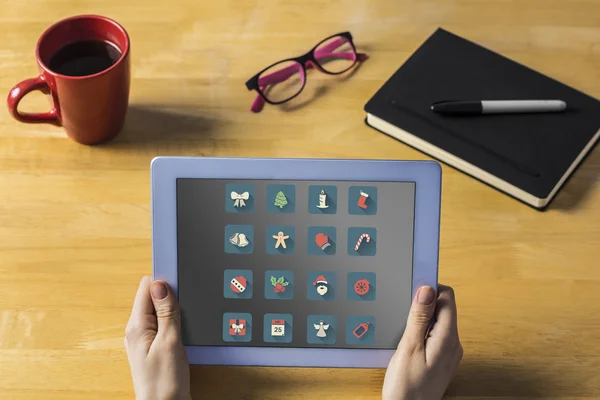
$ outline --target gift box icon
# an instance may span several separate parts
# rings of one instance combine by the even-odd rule
[[[245,319],[230,319],[229,322],[229,335],[232,336],[245,336],[246,332],[247,324]]]

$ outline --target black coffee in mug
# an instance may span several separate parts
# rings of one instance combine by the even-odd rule
[[[121,52],[116,46],[109,42],[94,40],[84,40],[67,44],[58,50],[51,58],[49,64],[49,68],[53,71],[62,75],[73,76],[84,76],[96,74],[107,69],[117,62],[121,56]]]

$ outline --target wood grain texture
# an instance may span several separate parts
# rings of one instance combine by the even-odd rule
[[[104,14],[121,22],[131,35],[133,75],[130,108],[124,132],[112,143],[90,148],[69,141],[59,127],[20,124],[0,111],[0,399],[132,399],[133,389],[121,339],[140,277],[151,272],[149,162],[156,155],[184,155],[428,159],[423,155],[365,126],[362,107],[377,89],[439,25],[600,98],[600,2],[596,0],[340,0],[152,1],[132,0],[0,0],[0,88],[6,93],[17,82],[37,74],[33,50],[41,31],[58,19],[80,13]],[[600,151],[596,149],[565,187],[547,212],[539,213],[450,168],[444,167],[440,280],[456,288],[465,358],[447,397],[457,399],[600,399]],[[384,370],[345,370],[191,367],[195,399],[379,399]],[[245,80],[270,63],[305,51],[322,38],[345,29],[353,32],[358,48],[371,56],[350,78],[310,73],[307,88],[295,103],[282,107],[267,106],[258,116],[247,111],[253,97],[244,87]],[[40,94],[31,94],[23,102],[24,110],[46,110],[48,101]]]

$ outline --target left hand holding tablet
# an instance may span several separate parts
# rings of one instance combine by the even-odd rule
[[[189,366],[186,354],[181,339],[181,320],[179,306],[175,295],[167,283],[163,281],[152,282],[151,277],[144,277],[140,283],[130,318],[126,328],[125,346],[131,370],[135,392],[138,399],[169,399],[176,400],[191,399]]]
[[[433,288],[426,286],[420,288],[413,300],[405,331],[396,351],[390,362],[386,372],[382,394],[384,400],[400,400],[441,399],[454,376],[463,355],[463,349],[458,337],[456,303],[453,289],[447,286],[439,285],[437,296]],[[436,322],[428,332],[429,325],[434,315]]]

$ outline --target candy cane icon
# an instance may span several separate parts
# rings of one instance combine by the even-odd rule
[[[369,241],[370,243],[371,238],[369,234],[365,233],[363,233],[359,238],[354,248],[355,251],[358,251],[363,241],[364,238],[368,244]]]

